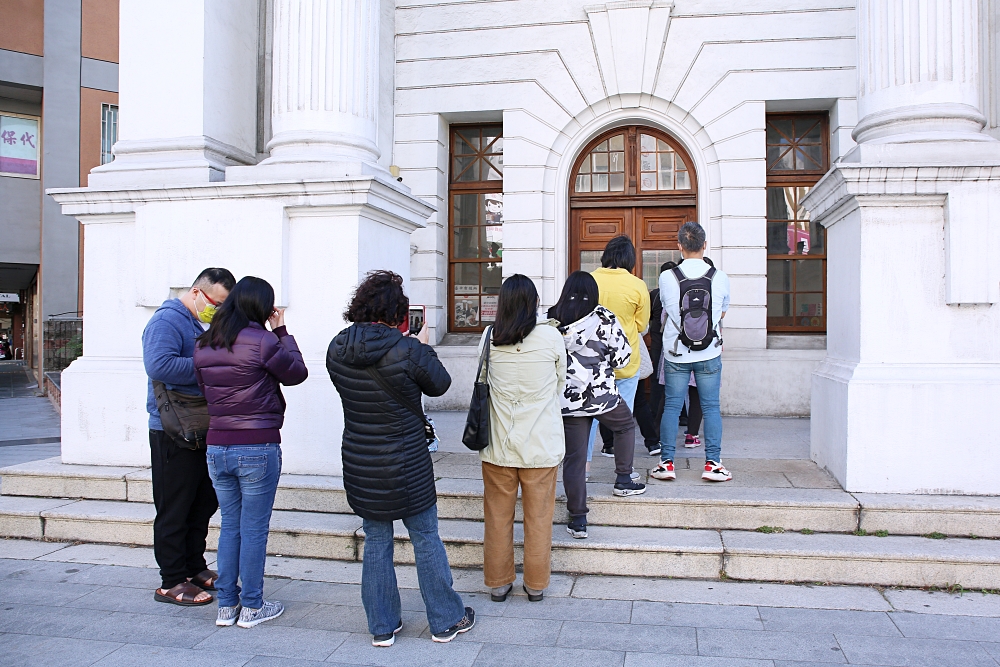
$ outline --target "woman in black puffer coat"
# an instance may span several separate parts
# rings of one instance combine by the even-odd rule
[[[390,646],[402,626],[400,601],[393,564],[393,520],[401,519],[409,533],[414,550],[420,589],[426,609],[433,640],[444,643],[474,627],[474,612],[453,589],[450,569],[438,528],[433,465],[424,432],[423,419],[393,398],[366,369],[370,367],[412,404],[419,407],[421,395],[440,396],[449,388],[452,379],[427,342],[427,327],[417,336],[404,336],[396,327],[408,317],[408,301],[402,290],[402,277],[390,271],[373,271],[358,287],[344,317],[353,324],[335,337],[327,353],[327,369],[341,399],[345,417],[342,449],[344,485],[349,505],[362,518],[365,537],[362,578],[362,597],[374,646]]]

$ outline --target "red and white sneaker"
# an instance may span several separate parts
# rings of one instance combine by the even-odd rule
[[[671,460],[669,461],[662,461],[650,472],[650,476],[659,480],[676,480],[676,474],[674,466],[674,462]]]
[[[702,478],[703,480],[720,482],[724,481],[728,481],[732,479],[732,474],[720,463],[712,461],[706,461]]]
[[[702,443],[697,435],[685,434],[685,439],[684,448],[695,448],[701,446]]]

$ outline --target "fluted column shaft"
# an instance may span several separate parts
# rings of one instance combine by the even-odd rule
[[[268,162],[355,162],[374,163],[378,160],[377,135],[379,52],[379,0],[275,0],[272,94],[272,139],[268,147],[272,155]]]
[[[979,0],[858,0],[858,109],[860,120],[854,132],[857,142],[889,143],[936,140],[977,139],[986,120],[980,110]]]

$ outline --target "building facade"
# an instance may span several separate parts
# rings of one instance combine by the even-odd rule
[[[19,315],[10,332],[21,357],[36,367],[46,321],[79,319],[82,309],[82,231],[77,219],[63,215],[58,203],[42,194],[45,188],[86,186],[90,170],[112,159],[111,148],[116,138],[118,73],[118,0],[0,0],[0,292],[19,294],[18,305],[9,307]]]
[[[1000,463],[1000,447],[985,418],[1000,386],[1000,359],[990,343],[1000,331],[996,209],[999,177],[997,5],[987,1],[785,0],[744,6],[710,0],[624,0],[595,4],[530,0],[239,0],[168,3],[122,1],[121,131],[113,162],[92,171],[88,188],[52,193],[85,227],[85,355],[66,373],[63,397],[79,409],[64,412],[64,461],[141,464],[145,455],[139,332],[156,305],[209,264],[272,281],[312,372],[309,382],[288,392],[286,466],[290,472],[339,472],[339,408],[322,366],[327,343],[343,325],[339,313],[363,271],[388,266],[405,274],[412,303],[425,305],[433,342],[456,382],[430,409],[466,407],[479,333],[493,318],[502,277],[523,272],[537,282],[543,309],[554,302],[569,271],[594,268],[607,239],[629,233],[638,247],[638,275],[654,287],[659,264],[676,256],[676,230],[685,220],[699,220],[708,231],[708,254],[732,279],[732,298],[725,324],[723,409],[728,415],[813,416],[813,455],[851,491],[999,493],[997,483],[957,462],[977,457]],[[982,446],[959,444],[956,462],[931,471],[885,470],[880,461],[922,460],[949,438],[940,407],[978,411],[965,427]]]

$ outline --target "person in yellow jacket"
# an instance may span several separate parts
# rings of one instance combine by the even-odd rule
[[[649,291],[643,280],[632,274],[636,264],[635,248],[629,236],[621,235],[610,240],[606,246],[601,259],[602,266],[591,273],[599,286],[599,304],[614,313],[618,322],[625,332],[632,350],[639,350],[641,333],[648,328],[650,313]],[[620,395],[632,412],[639,379],[640,354],[633,354],[630,363],[615,372],[616,386]],[[593,454],[593,448],[597,430],[596,420],[591,431],[587,454],[588,468]]]

